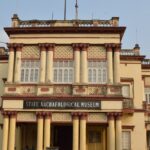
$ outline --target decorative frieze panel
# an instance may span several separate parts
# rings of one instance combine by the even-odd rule
[[[107,90],[107,94],[110,95],[111,95],[114,96],[112,95],[116,96],[114,95],[121,96],[122,96],[122,86],[121,85],[119,86],[109,86]]]
[[[55,85],[54,88],[54,95],[71,95],[72,93],[72,87],[71,86],[63,85]]]
[[[73,95],[88,95],[88,85],[74,85],[73,88]]]
[[[36,94],[36,90],[35,86],[24,86],[20,87],[21,94],[26,95],[35,95]]]
[[[88,89],[88,94],[91,95],[106,95],[107,93],[107,88],[104,86],[89,86]]]
[[[24,46],[22,50],[22,58],[33,59],[39,59],[40,57],[40,53],[39,46]]]
[[[72,120],[71,114],[69,113],[53,113],[52,116],[52,122],[71,122]]]
[[[93,123],[91,122],[95,123],[93,122],[101,123],[99,122],[103,123],[107,122],[107,116],[103,113],[89,113],[88,116],[88,122]]]
[[[88,49],[88,59],[106,59],[106,51],[104,47],[100,46],[90,46]]]
[[[73,51],[72,46],[56,46],[54,52],[54,59],[73,59]]]

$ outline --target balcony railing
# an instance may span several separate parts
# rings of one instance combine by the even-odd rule
[[[150,65],[150,59],[145,59],[142,61],[142,65]]]
[[[138,51],[134,49],[129,50],[127,49],[122,49],[120,55],[123,56],[136,56],[140,55],[139,51]]]
[[[61,26],[65,26],[72,27],[70,26],[79,27],[90,27],[95,26],[93,27],[97,26],[114,27],[119,26],[119,18],[117,17],[113,17],[109,20],[20,20],[18,16],[16,15],[18,14],[14,14],[13,18],[12,19],[12,27],[22,27],[20,28],[27,27],[50,27]]]
[[[132,99],[124,99],[123,102],[123,109],[133,109],[134,108],[133,101]]]
[[[122,86],[120,85],[77,85],[79,84],[75,85],[61,84],[62,85],[56,84],[44,85],[36,84],[38,85],[27,84],[29,85],[23,84],[7,84],[6,82],[5,87],[4,95],[5,95],[28,96],[39,96],[58,95],[78,95],[95,96],[113,96],[111,97],[117,96],[121,97],[122,95]]]

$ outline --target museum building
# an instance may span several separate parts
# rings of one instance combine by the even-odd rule
[[[4,28],[9,38],[8,51],[4,48],[0,48],[0,97],[1,95],[0,138],[1,150],[62,150],[150,150],[150,67],[150,61],[140,54],[140,48],[137,43],[133,49],[121,49],[121,43],[126,27],[119,25],[119,17],[113,17],[109,20],[22,20],[15,14],[12,18],[12,26]]]

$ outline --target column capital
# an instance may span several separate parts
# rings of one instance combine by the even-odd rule
[[[85,112],[81,113],[83,112],[79,113],[79,115],[81,120],[87,120],[88,115],[89,114]]]
[[[47,119],[51,119],[52,116],[52,112],[43,112],[43,116]]]
[[[39,43],[40,51],[46,51],[46,43]]]
[[[81,43],[80,45],[81,51],[87,51],[89,47],[89,44],[87,43]]]
[[[113,48],[112,44],[105,44],[105,49],[106,47],[107,52],[112,52],[112,48]]]
[[[44,113],[42,112],[36,112],[37,119],[38,118],[43,118],[44,117]]]
[[[23,45],[22,43],[19,43],[15,44],[16,51],[22,51]]]
[[[121,47],[121,43],[117,44],[115,44],[114,47],[114,52],[120,52]]]
[[[54,51],[55,45],[55,43],[46,43],[48,44],[44,44],[46,45],[47,51]]]
[[[15,111],[2,111],[2,115],[7,117],[11,116],[9,117],[17,117],[17,112]]]
[[[9,48],[9,52],[12,51],[16,50],[14,48],[14,44],[12,43],[7,43],[7,47]]]
[[[122,114],[123,113],[117,113],[115,114],[116,120],[121,120]]]
[[[9,115],[8,111],[2,111],[1,114],[5,117],[9,117]]]
[[[79,117],[79,112],[72,112],[71,114],[73,119],[78,119]]]
[[[79,43],[73,43],[72,46],[74,51],[80,51],[81,48]]]
[[[116,113],[110,112],[106,114],[108,115],[107,116],[108,120],[114,120],[115,114]]]

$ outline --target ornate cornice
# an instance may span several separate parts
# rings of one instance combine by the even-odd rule
[[[80,27],[35,27],[27,28],[29,27],[23,28],[15,27],[17,28],[4,28],[5,32],[9,35],[14,34],[40,34],[38,33],[42,34],[46,33],[46,34],[50,33],[59,34],[65,34],[70,33],[79,34],[83,33],[81,34],[97,34],[101,33],[114,34],[120,34],[120,36],[121,40],[125,31],[126,27],[84,27],[86,28]]]

